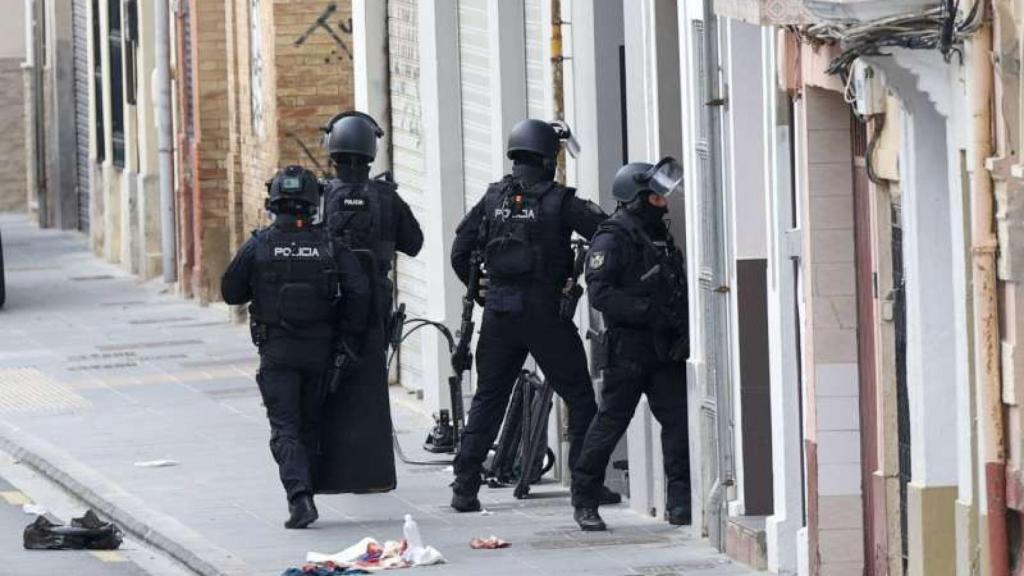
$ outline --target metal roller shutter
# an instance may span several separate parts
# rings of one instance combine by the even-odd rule
[[[467,208],[475,204],[484,193],[489,183],[497,180],[499,176],[493,163],[492,148],[492,105],[490,80],[492,73],[490,58],[490,36],[488,30],[488,0],[460,0],[458,8],[459,16],[459,39],[464,177],[465,201]]]
[[[421,134],[422,128],[419,92],[419,61],[417,0],[388,0],[388,15],[390,91],[392,113],[391,124],[393,172],[402,197],[410,206],[422,224],[424,218],[424,196],[423,192],[424,162]],[[426,271],[422,261],[399,254],[396,270],[396,282],[399,302],[405,302],[410,317],[422,317],[425,311]],[[406,340],[401,349],[400,360],[401,382],[404,387],[418,390],[423,388],[423,375],[421,341],[418,333]]]
[[[524,5],[526,34],[525,38],[526,52],[526,70],[528,115],[532,118],[547,119],[549,106],[546,100],[545,75],[548,63],[544,55],[549,51],[545,48],[549,40],[545,35],[543,0],[525,0]]]

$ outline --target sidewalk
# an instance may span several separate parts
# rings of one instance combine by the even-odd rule
[[[163,292],[160,283],[144,283],[93,257],[79,234],[35,230],[21,217],[0,214],[7,268],[7,305],[0,313],[0,448],[45,472],[134,533],[201,573],[276,576],[289,567],[301,564],[307,551],[336,552],[368,535],[381,540],[400,538],[403,515],[410,512],[419,521],[425,540],[447,556],[448,565],[414,570],[413,574],[599,574],[677,574],[716,575],[753,573],[728,562],[690,532],[631,513],[625,505],[602,509],[612,531],[601,534],[583,534],[573,524],[566,490],[552,483],[538,488],[536,498],[516,502],[508,490],[481,492],[484,505],[493,515],[458,515],[448,510],[450,472],[438,467],[399,467],[399,490],[382,495],[318,497],[321,520],[309,531],[285,531],[281,526],[287,511],[268,448],[269,430],[253,379],[257,359],[244,327],[228,323],[224,307],[203,308]],[[413,398],[394,388],[392,395],[395,423],[405,450],[413,457],[425,455],[417,448],[431,422]],[[473,552],[467,544],[473,537],[494,534],[512,543],[511,549]],[[135,462],[174,459],[180,466],[142,469]]]

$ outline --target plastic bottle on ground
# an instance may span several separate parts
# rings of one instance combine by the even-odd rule
[[[423,548],[423,543],[421,534],[417,523],[410,514],[406,514],[403,529],[405,539],[409,550]]]

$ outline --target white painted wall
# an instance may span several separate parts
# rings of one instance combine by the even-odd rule
[[[765,259],[767,255],[766,189],[768,185],[765,169],[765,127],[763,98],[763,65],[760,27],[735,20],[723,20],[723,55],[725,63],[725,81],[729,104],[724,114],[725,134],[725,147],[728,151],[727,177],[732,255],[729,259],[729,285],[735,287],[730,294],[732,349],[739,352],[739,323],[736,261],[742,259]],[[742,433],[738,430],[734,436],[738,490],[731,511],[733,515],[743,515],[745,509],[743,484],[746,480],[744,474]],[[742,422],[740,355],[736,353],[731,355],[733,363],[734,417],[736,423]]]
[[[762,30],[764,131],[772,136],[766,143],[764,163],[769,186],[766,191],[768,271],[768,316],[770,359],[774,512],[766,521],[768,569],[777,574],[792,575],[798,572],[797,533],[803,524],[802,453],[799,365],[800,361],[797,336],[797,311],[794,305],[797,287],[793,264],[796,255],[788,239],[794,226],[792,199],[793,179],[791,157],[792,133],[778,116],[779,100],[788,97],[779,93],[777,85],[776,31],[766,27]]]
[[[27,37],[25,17],[26,13],[26,5],[19,0],[8,0],[3,3],[4,7],[4,17],[0,19],[0,59],[14,58],[23,59],[27,53]]]
[[[895,90],[904,105],[902,159],[905,191],[903,206],[907,309],[907,372],[911,427],[912,483],[921,486],[954,486],[958,481],[957,458],[957,388],[967,388],[966,354],[958,351],[958,331],[966,335],[966,290],[964,270],[962,205],[954,210],[950,198],[961,197],[961,187],[950,166],[947,119],[951,114],[950,68],[938,54],[897,50],[893,58],[874,58],[870,63],[883,71],[888,85]],[[953,229],[954,211],[960,224]]]
[[[420,258],[425,268],[426,285],[422,287],[425,317],[435,319],[454,319],[460,317],[462,286],[450,265],[451,239],[466,210],[463,195],[459,193],[463,183],[462,132],[460,107],[454,105],[460,98],[458,27],[458,7],[455,0],[421,0],[419,4],[420,102],[422,113],[424,164],[424,202],[422,220],[425,242]],[[450,351],[437,331],[429,331],[422,338],[422,367],[425,381],[424,394],[428,408],[435,409],[450,405],[446,378],[450,372]]]

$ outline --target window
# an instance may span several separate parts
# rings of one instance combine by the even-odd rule
[[[125,56],[125,100],[130,105],[137,105],[138,70],[137,57],[139,41],[138,12],[138,0],[124,0],[125,22],[124,42]]]
[[[124,41],[121,0],[108,0],[108,7],[110,71],[111,128],[113,133],[112,158],[114,166],[121,168],[125,167],[125,138],[124,105],[125,100],[123,50]]]

